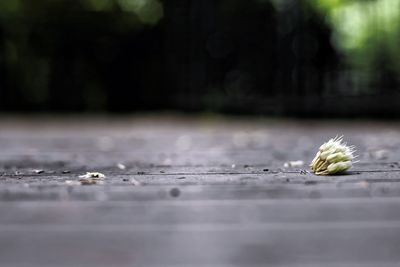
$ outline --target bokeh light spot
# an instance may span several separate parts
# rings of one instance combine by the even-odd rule
[[[157,0],[117,0],[122,10],[126,12],[131,12],[136,14],[142,23],[154,25],[163,17],[163,6],[161,2]]]

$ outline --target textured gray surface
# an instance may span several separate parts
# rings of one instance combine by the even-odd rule
[[[281,121],[277,120],[153,117],[113,118],[72,119],[38,118],[34,119],[2,118],[0,123],[0,266],[10,267],[41,266],[83,267],[96,266],[193,266],[200,267],[222,266],[329,266],[400,266],[400,124],[363,121]],[[346,175],[321,177],[308,173],[307,165],[322,142],[338,134],[344,134],[347,141],[357,146],[360,162]],[[75,180],[87,171],[100,171],[107,175],[104,185],[68,186],[65,180]],[[306,165],[296,168],[284,168],[284,162],[302,159]],[[127,168],[123,169],[116,164],[122,164]]]

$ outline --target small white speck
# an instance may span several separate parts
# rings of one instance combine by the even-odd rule
[[[126,166],[124,164],[120,163],[118,163],[117,166],[119,169],[124,170],[126,169]]]
[[[298,161],[291,161],[284,163],[284,167],[286,168],[293,167],[302,167],[304,164],[304,162],[300,160],[296,160]]]

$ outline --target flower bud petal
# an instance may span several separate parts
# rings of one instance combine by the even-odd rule
[[[352,165],[351,161],[346,161],[342,162],[339,162],[330,164],[327,169],[329,174],[334,174],[342,172],[349,169]]]

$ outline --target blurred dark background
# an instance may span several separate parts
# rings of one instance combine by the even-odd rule
[[[374,116],[397,117],[400,113],[400,0],[158,0],[1,0],[0,8],[0,112],[117,112],[176,110],[181,111],[304,116]]]

